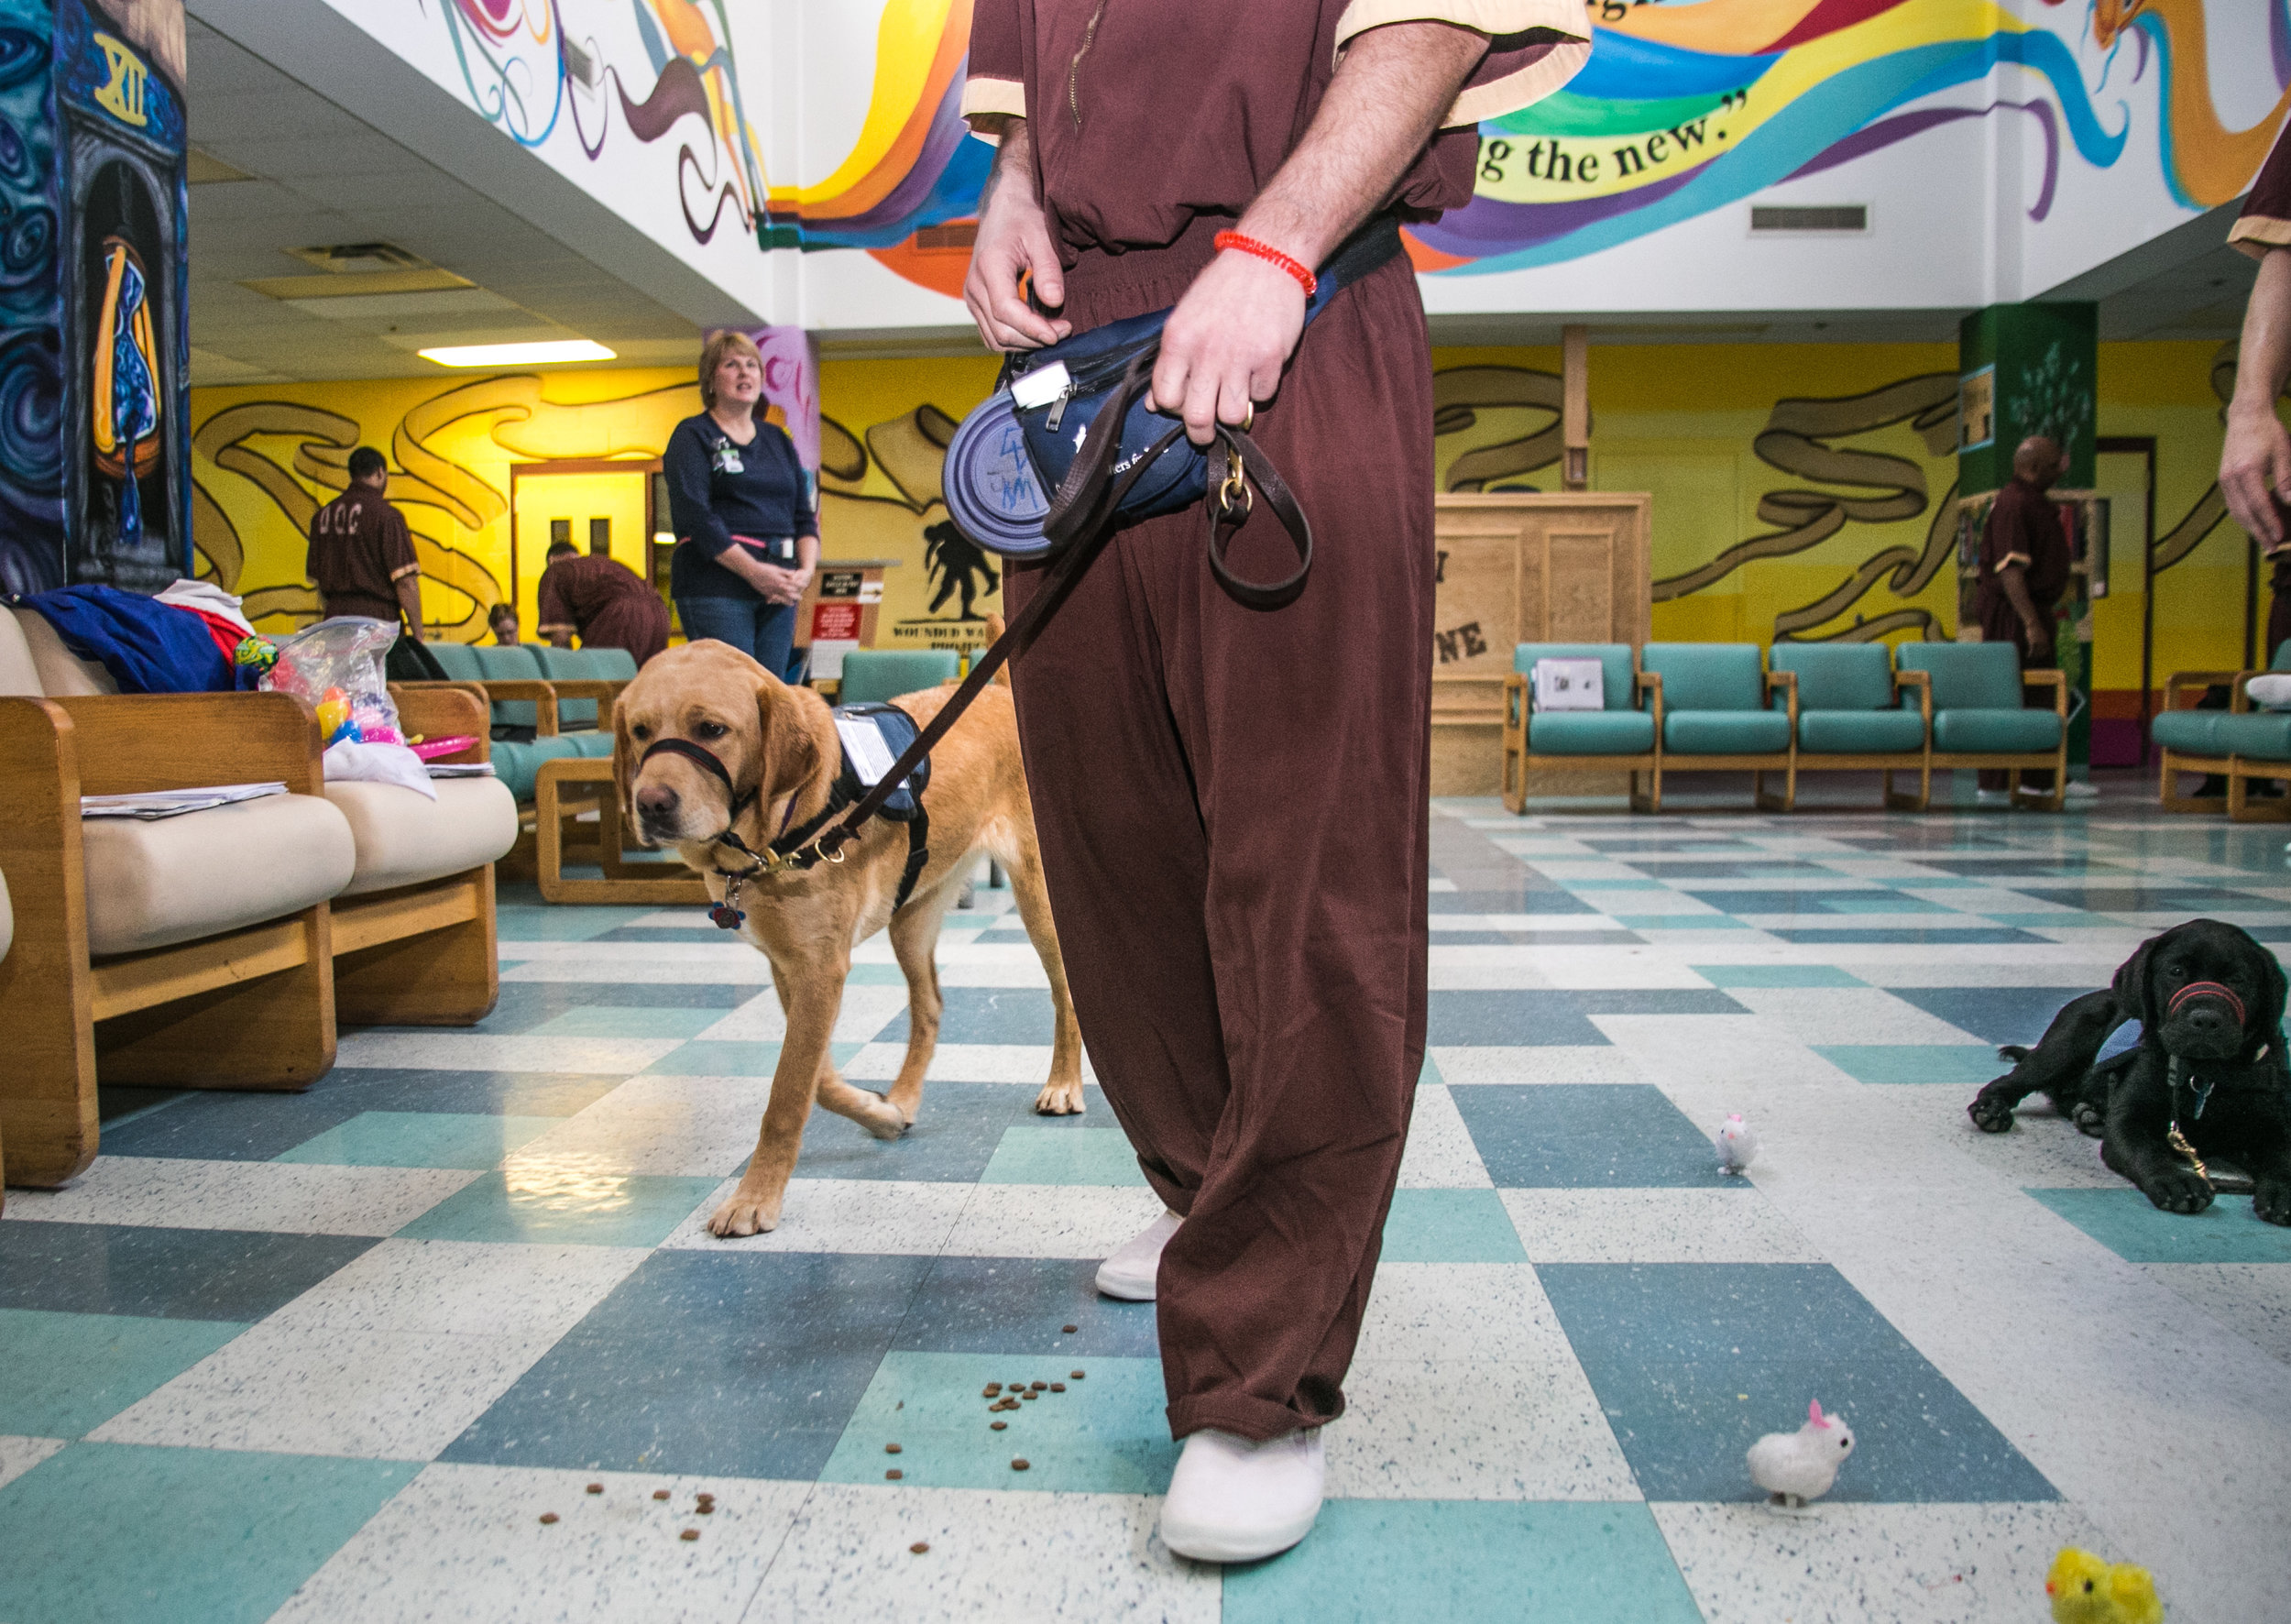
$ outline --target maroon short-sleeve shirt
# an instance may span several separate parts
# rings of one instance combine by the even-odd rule
[[[2291,120],[2286,120],[2256,179],[2228,239],[2231,244],[2252,258],[2264,258],[2271,248],[2291,247]]]

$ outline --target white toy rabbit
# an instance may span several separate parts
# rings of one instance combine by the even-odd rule
[[[1755,1484],[1769,1494],[1770,1504],[1796,1509],[1830,1491],[1842,1461],[1854,1450],[1855,1437],[1841,1416],[1825,1415],[1817,1399],[1810,1403],[1808,1421],[1794,1433],[1769,1433],[1759,1438],[1748,1451],[1748,1471]]]
[[[1714,1138],[1719,1158],[1719,1170],[1725,1175],[1737,1175],[1747,1169],[1758,1154],[1759,1141],[1739,1113],[1728,1115]]]

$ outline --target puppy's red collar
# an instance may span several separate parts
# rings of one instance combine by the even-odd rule
[[[2182,1004],[2192,998],[2202,996],[2216,997],[2225,1000],[2234,1011],[2239,1026],[2245,1022],[2245,1010],[2242,998],[2220,982],[2206,981],[2189,983],[2172,995],[2166,1005],[2166,1015],[2176,1014]]]

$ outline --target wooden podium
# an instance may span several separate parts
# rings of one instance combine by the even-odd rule
[[[1500,791],[1503,686],[1520,642],[1624,642],[1638,648],[1648,640],[1650,612],[1650,497],[1641,492],[1447,493],[1435,498],[1438,559],[1432,700],[1431,793],[1436,796],[1493,796]],[[1574,794],[1622,794],[1623,774],[1584,774]]]
[[[903,563],[898,559],[821,559],[799,605],[793,646],[813,652],[812,677],[839,682],[841,655],[852,648],[872,647],[883,591],[883,572]],[[821,670],[822,662],[832,664],[833,670]]]

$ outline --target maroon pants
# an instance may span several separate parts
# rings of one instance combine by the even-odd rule
[[[1292,485],[1314,529],[1316,563],[1300,598],[1270,613],[1241,608],[1219,588],[1206,565],[1200,507],[1117,533],[1014,669],[1020,731],[1053,909],[1082,1033],[1107,1096],[1155,1191],[1185,1220],[1159,1267],[1157,1314],[1173,1434],[1213,1427],[1261,1441],[1335,1418],[1377,1257],[1424,1049],[1433,475],[1429,351],[1413,276],[1402,260],[1343,293],[1309,331],[1275,403],[1257,413],[1255,436]],[[1295,557],[1277,521],[1262,511],[1237,536],[1230,555],[1243,576],[1269,581],[1290,573]],[[1014,611],[1038,584],[1040,569],[1012,569]]]

